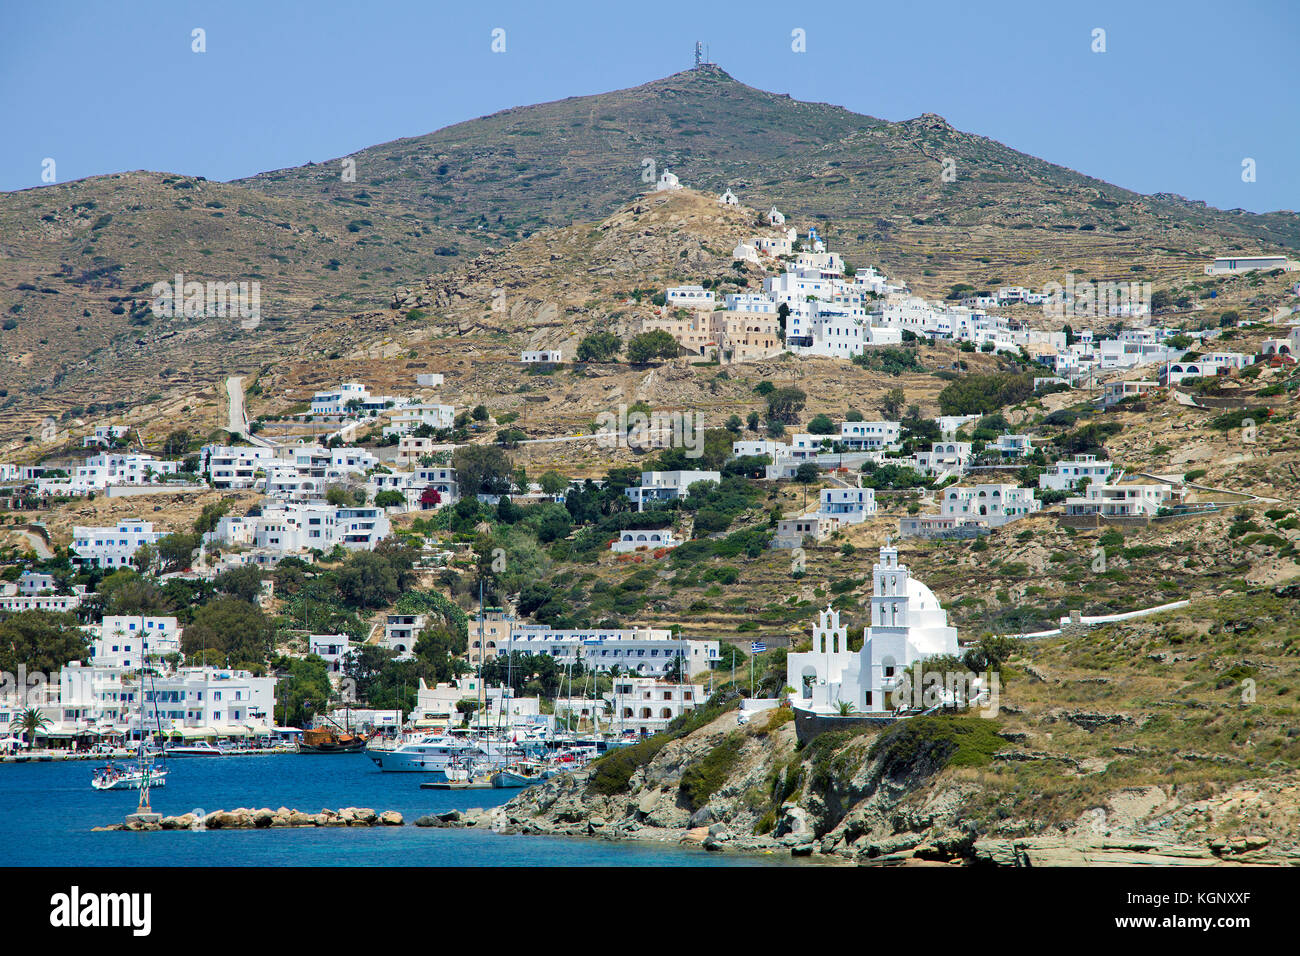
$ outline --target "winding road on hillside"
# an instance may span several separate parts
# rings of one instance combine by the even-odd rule
[[[275,447],[274,443],[251,433],[245,408],[245,400],[242,376],[229,376],[226,380],[226,387],[228,398],[228,422],[227,429],[231,434],[244,439],[252,444],[264,447]]]

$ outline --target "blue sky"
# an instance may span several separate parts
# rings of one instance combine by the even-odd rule
[[[655,2],[498,3],[181,0],[44,0],[7,4],[0,39],[0,191],[40,186],[43,159],[55,159],[58,182],[139,167],[228,180],[270,169],[329,159],[387,140],[419,134],[508,107],[632,86],[687,68],[696,38],[708,42],[712,59],[743,83],[896,121],[932,111],[965,130],[1140,192],[1174,192],[1224,208],[1300,210],[1300,126],[1295,105],[1300,4],[1281,0],[1086,3],[937,0],[890,4],[853,0],[835,4]],[[191,30],[205,29],[207,53],[191,52]],[[491,53],[491,30],[506,30],[506,53]],[[791,52],[791,30],[805,30],[807,52]],[[1095,28],[1105,29],[1106,53],[1091,52]],[[1242,161],[1255,159],[1256,182],[1242,182]]]

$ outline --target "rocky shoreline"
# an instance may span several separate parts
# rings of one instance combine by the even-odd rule
[[[700,847],[708,851],[785,856],[828,865],[893,866],[907,865],[988,866],[1203,866],[1232,865],[1300,866],[1300,850],[1272,847],[1267,839],[1213,840],[1200,844],[1141,839],[1080,838],[1076,836],[974,837],[954,830],[941,833],[909,833],[847,845],[842,838],[816,838],[800,808],[792,808],[780,837],[739,833],[721,822],[704,823],[705,815],[698,815],[688,827],[659,827],[629,819],[617,821],[566,811],[552,817],[526,815],[508,804],[493,808],[470,808],[425,815],[414,821],[416,827],[485,829],[504,834],[593,838]]]
[[[1116,788],[1075,818],[1065,820],[1005,818],[977,823],[967,810],[979,784],[968,775],[943,773],[943,753],[925,744],[873,751],[874,734],[831,733],[802,748],[797,745],[793,722],[779,713],[738,726],[734,712],[701,714],[703,720],[664,739],[651,739],[580,770],[525,788],[500,807],[445,811],[416,819],[416,826],[483,829],[512,834],[594,838],[701,847],[707,851],[773,855],[830,865],[897,866],[1066,866],[1078,865],[1159,866],[1300,866],[1300,849],[1288,824],[1300,803],[1300,786],[1290,779],[1244,782],[1217,792],[1187,793],[1155,785]]]
[[[244,808],[213,811],[201,816],[191,813],[175,816],[162,816],[156,821],[134,820],[124,823],[92,828],[93,832],[130,830],[135,831],[245,829],[271,829],[280,828],[404,826],[403,814],[390,810],[377,812],[369,808],[348,807],[337,810],[325,809],[315,814],[280,806],[277,810]]]

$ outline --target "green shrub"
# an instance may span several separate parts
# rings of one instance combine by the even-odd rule
[[[880,759],[882,774],[895,780],[918,774],[925,776],[933,775],[948,766],[985,766],[991,762],[992,755],[1005,747],[1005,741],[996,734],[997,724],[979,717],[917,717],[895,725],[872,745],[868,756]]]
[[[701,808],[726,782],[731,772],[739,762],[742,739],[740,733],[731,733],[700,760],[687,767],[682,776],[680,791],[692,811]]]

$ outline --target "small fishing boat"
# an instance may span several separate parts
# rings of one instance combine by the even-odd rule
[[[142,770],[138,769],[116,768],[111,763],[106,766],[98,769],[92,780],[92,788],[99,790],[140,790],[147,774],[150,788],[162,787],[166,785],[167,769],[156,770],[151,768]]]
[[[548,770],[543,764],[530,761],[520,761],[505,768],[492,775],[490,779],[491,787],[499,789],[507,789],[522,788],[541,782],[549,777]]]

